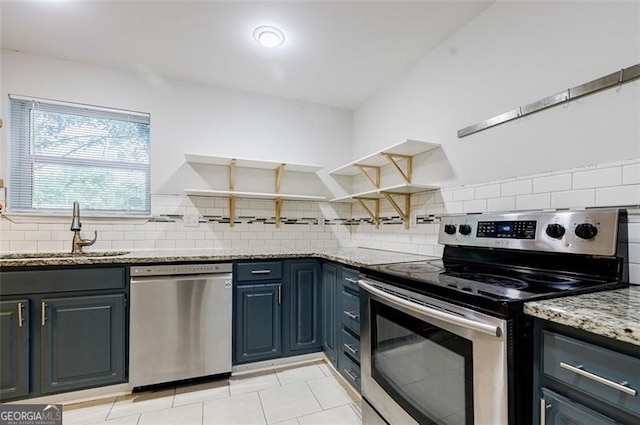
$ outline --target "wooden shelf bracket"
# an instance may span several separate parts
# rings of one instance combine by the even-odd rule
[[[389,153],[382,153],[394,167],[405,181],[407,184],[411,184],[412,176],[412,161],[413,157],[408,155],[404,155]],[[403,169],[398,162],[398,160],[405,160],[406,171]]]
[[[374,166],[362,164],[355,164],[354,166],[358,168],[363,176],[377,189],[379,189],[381,184],[380,175],[380,166]],[[372,176],[370,171],[373,171],[373,176]]]
[[[379,220],[380,212],[380,198],[373,198],[357,197],[353,199],[355,199],[367,213],[371,217],[374,222],[376,229],[379,229],[380,223],[380,218]],[[374,206],[373,212],[369,206],[364,201],[369,201],[373,202]]]
[[[283,198],[280,197],[275,199],[275,227],[278,228],[280,227],[281,213],[283,201]]]
[[[410,194],[404,193],[382,192],[384,196],[391,205],[400,216],[402,218],[405,229],[409,229],[410,222],[411,200]],[[393,197],[394,196],[404,197],[404,210],[400,207]]]

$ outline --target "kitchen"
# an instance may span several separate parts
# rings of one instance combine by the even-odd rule
[[[151,116],[150,214],[151,218],[94,219],[82,206],[83,235],[90,238],[96,230],[98,239],[87,251],[166,252],[166,257],[194,254],[196,259],[207,249],[248,260],[308,253],[332,255],[344,248],[359,247],[441,258],[444,247],[438,243],[441,216],[447,214],[617,207],[629,209],[629,282],[640,283],[639,225],[636,211],[640,202],[640,98],[636,80],[459,138],[458,130],[558,92],[640,63],[640,7],[637,2],[499,2],[457,3],[358,3],[269,5],[214,4],[98,4],[81,8],[73,2],[2,3],[2,157],[0,177],[9,183],[9,94],[146,113]],[[287,164],[281,176],[282,192],[336,199],[367,190],[368,179],[330,172],[358,160],[408,139],[439,145],[413,156],[412,182],[439,189],[413,194],[408,208],[400,197],[399,212],[387,201],[365,201],[369,212],[358,203],[285,199],[278,207],[272,199],[188,195],[187,190],[203,191],[235,189],[255,193],[272,193],[278,172],[237,164],[236,179],[230,179],[231,161],[222,165],[192,161],[187,157],[245,158],[264,163]],[[0,252],[71,251],[70,206],[62,217],[11,216],[11,204],[0,220]],[[207,43],[187,47],[171,31],[229,41],[238,50],[224,61],[209,57]],[[331,57],[331,49],[337,49],[336,63],[351,57],[365,64],[368,53],[378,74],[366,68],[342,69],[344,80],[329,79],[326,64],[314,62],[321,52]],[[273,50],[260,50],[251,33],[263,20],[282,26],[286,43]],[[331,28],[339,32],[320,47],[311,46],[311,30],[324,34]],[[382,168],[383,185],[395,185],[401,181],[390,165]],[[308,75],[295,74],[288,61],[314,63]],[[318,164],[318,172],[291,171],[299,164]],[[147,43],[143,53],[127,37],[139,37]],[[212,26],[200,21],[206,15],[198,6],[217,19]],[[186,63],[192,73],[188,79],[179,66]],[[385,25],[391,26],[387,39],[380,40]],[[385,62],[404,64],[399,68],[383,67]],[[108,43],[120,30],[123,36],[113,44]],[[387,254],[384,259],[394,263],[398,254]],[[357,82],[371,77],[369,89]],[[138,21],[151,25],[145,34]],[[362,34],[349,29],[362,24]],[[123,15],[118,7],[126,7],[131,15]],[[245,77],[243,87],[233,74]]]

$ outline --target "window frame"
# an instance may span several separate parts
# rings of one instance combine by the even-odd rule
[[[141,172],[144,176],[145,188],[143,201],[145,208],[141,210],[111,209],[95,209],[83,208],[83,216],[93,217],[141,219],[151,217],[151,114],[121,109],[101,107],[91,105],[24,96],[9,94],[9,126],[7,149],[7,159],[8,178],[5,215],[12,216],[66,216],[72,207],[53,208],[33,207],[34,173],[20,172],[19,168],[25,164],[32,169],[34,164],[51,165],[74,165],[80,168],[88,166],[113,170],[127,170]],[[91,162],[86,158],[68,158],[32,153],[31,128],[31,114],[34,109],[42,109],[57,113],[72,115],[68,111],[75,110],[79,116],[114,119],[133,118],[137,123],[148,125],[148,160],[146,164],[121,161],[105,160]],[[19,197],[31,199],[31,206],[17,205],[11,194],[12,190],[23,193]],[[14,113],[14,101],[21,102],[23,110],[18,113]]]

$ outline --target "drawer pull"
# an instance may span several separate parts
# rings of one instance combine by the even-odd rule
[[[600,383],[625,393],[632,396],[636,396],[637,392],[636,390],[627,386],[628,382],[617,383],[610,380],[589,372],[585,370],[583,365],[574,366],[560,361],[560,367],[582,376]]]
[[[344,373],[355,383],[357,381],[358,377],[357,375],[352,374],[351,370],[349,369],[343,369]]]
[[[256,275],[263,274],[267,274],[271,273],[271,270],[269,269],[266,269],[262,270],[253,270],[252,269],[251,274]]]
[[[353,355],[355,356],[358,354],[358,350],[354,349],[350,344],[344,343],[343,342],[343,347]]]
[[[358,284],[358,280],[356,279],[349,278],[345,278],[345,281],[349,282],[356,285]]]
[[[344,311],[344,314],[349,317],[349,318],[354,320],[358,320],[358,315],[357,315],[352,312],[348,311]]]

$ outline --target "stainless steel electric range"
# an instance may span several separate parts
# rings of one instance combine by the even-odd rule
[[[532,401],[532,320],[522,313],[525,301],[626,287],[627,223],[625,210],[595,210],[445,216],[441,220],[439,242],[445,245],[442,259],[374,266],[363,269],[359,283],[361,289],[362,383],[364,423],[375,423],[381,419],[391,424],[521,425],[531,423]]]

